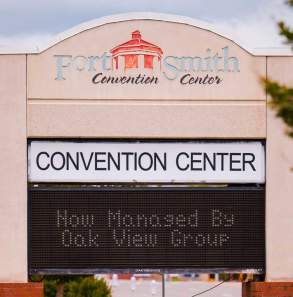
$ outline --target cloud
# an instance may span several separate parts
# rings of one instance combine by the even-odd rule
[[[135,10],[138,11],[150,11],[179,14],[208,21],[221,30],[243,45],[249,48],[270,47],[277,47],[282,46],[282,38],[279,36],[276,24],[276,20],[284,20],[293,26],[293,10],[284,5],[284,0],[224,0],[220,1],[208,0],[142,0],[138,1],[134,0],[126,0],[122,1],[114,0],[86,0],[82,1],[66,0],[43,0],[41,7],[36,5],[34,0],[19,1],[17,0],[11,0],[1,3],[0,34],[0,48],[5,49],[14,48],[35,49],[37,45],[47,43],[56,33],[67,29],[84,21],[115,13],[121,13]]]
[[[285,47],[284,40],[279,34],[277,24],[278,21],[283,20],[289,25],[293,27],[293,10],[287,7],[282,0],[274,0],[272,1],[268,1],[267,5],[256,11],[252,14],[246,16],[240,19],[233,18],[218,22],[216,26],[231,36],[241,44],[250,48],[280,47]]]
[[[4,35],[29,33],[30,34],[37,34],[43,32],[57,33],[73,26],[81,22],[107,15],[121,13],[125,13],[131,11],[150,11],[185,15],[190,17],[208,20],[222,19],[234,17],[238,18],[244,15],[251,14],[256,8],[264,5],[273,0],[223,0],[219,1],[211,0],[133,0],[85,0],[81,1],[77,0],[41,0],[43,1],[29,0],[22,1],[16,0],[1,0],[0,11],[0,34]]]
[[[34,51],[38,50],[39,45],[48,43],[53,37],[53,35],[51,34],[33,34],[25,35],[21,34],[23,35],[17,35],[11,36],[9,37],[4,35],[0,36],[0,48],[2,52],[17,52],[21,53]]]

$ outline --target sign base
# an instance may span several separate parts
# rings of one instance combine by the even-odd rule
[[[242,297],[261,297],[265,296],[266,297],[293,297],[293,282],[249,282],[247,283],[243,283],[242,286]]]
[[[0,297],[43,297],[44,295],[43,284],[41,283],[0,283]]]

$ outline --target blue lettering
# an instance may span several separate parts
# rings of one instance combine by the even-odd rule
[[[56,59],[56,76],[55,80],[65,80],[65,77],[63,75],[63,69],[68,67],[71,63],[71,60],[72,56],[70,55],[56,55],[54,56]],[[64,59],[70,59],[69,61],[67,60],[67,62],[64,62]]]
[[[229,57],[229,48],[227,47],[225,47],[221,50],[223,50],[224,64],[224,72],[231,72],[229,65],[231,61],[233,64],[233,68],[232,72],[240,72],[239,66],[239,62],[237,58],[235,57]]]
[[[164,76],[169,80],[175,80],[177,78],[180,71],[177,67],[171,64],[170,64],[169,60],[171,59],[175,60],[175,63],[178,59],[179,58],[172,56],[168,56],[163,60],[163,64],[164,68],[172,72],[173,72],[173,76],[171,73],[171,77],[167,72],[163,72]]]

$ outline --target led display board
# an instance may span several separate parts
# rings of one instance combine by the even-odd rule
[[[235,271],[253,269],[263,273],[265,260],[265,231],[264,188],[238,188],[130,188],[106,189],[101,188],[59,189],[42,189],[34,188],[29,191],[29,263],[30,273],[65,273],[69,271],[73,273],[123,270],[146,271],[206,270]]]

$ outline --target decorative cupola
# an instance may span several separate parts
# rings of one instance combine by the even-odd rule
[[[163,52],[161,48],[156,45],[146,41],[142,39],[141,31],[136,30],[131,33],[132,39],[115,47],[110,51],[112,55],[112,62],[114,70],[124,70],[136,68],[141,70],[146,69],[160,69],[161,63],[161,59]]]

